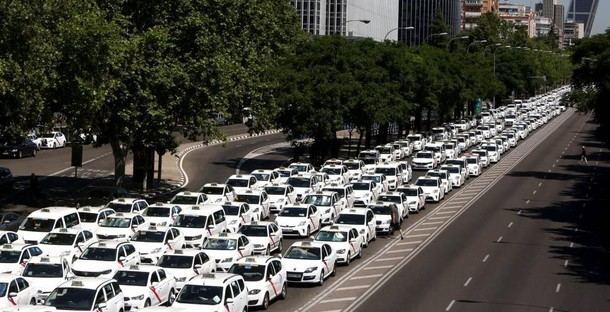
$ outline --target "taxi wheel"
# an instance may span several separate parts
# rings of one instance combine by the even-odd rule
[[[358,259],[362,258],[362,249],[361,247],[357,256]]]
[[[35,298],[33,298],[31,299],[29,304],[32,305],[36,305],[36,303],[37,303]]]
[[[287,295],[287,286],[285,282],[282,287],[281,294],[280,292],[279,298],[282,300],[286,299]]]
[[[319,286],[323,286],[324,282],[324,272],[322,269],[322,271],[319,278],[318,284]]]
[[[345,265],[348,266],[350,264],[351,260],[351,254],[348,252],[346,259]]]
[[[278,248],[278,252],[281,253],[283,250],[282,244],[282,240],[280,239]]]
[[[176,294],[174,289],[171,289],[168,297],[168,301],[166,302],[165,306],[171,306],[175,300]]]
[[[331,276],[336,276],[336,261],[333,265],[333,271],[331,272]]]
[[[263,310],[267,310],[269,306],[269,297],[268,293],[265,293],[261,307]]]
[[[268,245],[265,252],[265,255],[271,255],[271,250],[269,245]]]
[[[144,304],[144,307],[150,307],[151,303],[149,299],[147,299]]]

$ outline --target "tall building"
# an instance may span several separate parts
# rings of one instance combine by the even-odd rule
[[[569,47],[574,45],[577,40],[584,37],[584,24],[580,23],[576,23],[572,21],[566,21],[564,25],[563,38],[563,43],[564,47]]]
[[[398,4],[397,0],[377,0],[373,1],[367,0],[291,0],[291,3],[295,8],[300,19],[302,29],[305,31],[315,35],[335,35],[372,38],[381,42],[389,31],[398,27]],[[393,40],[397,40],[397,31],[389,32],[388,39]],[[365,20],[370,22],[363,23],[359,20]]]
[[[478,26],[478,20],[481,16],[483,14],[490,12],[497,12],[498,8],[498,0],[462,0],[462,10],[461,15],[462,21],[462,25],[461,30],[466,31],[471,30]]]
[[[554,19],[554,14],[555,10],[554,6],[559,4],[559,0],[543,0],[543,7],[542,16],[545,17],[552,19]]]
[[[584,36],[589,37],[591,33],[599,0],[572,0],[570,5],[568,9],[567,20],[574,21],[577,23],[580,23],[584,25]]]
[[[535,19],[535,29],[536,37],[543,37],[547,36],[550,32],[552,28],[552,20],[549,18],[541,16],[536,16]]]
[[[413,27],[416,29],[410,30],[399,30],[398,36],[398,40],[411,46],[421,44],[427,41],[432,33],[431,28],[432,22],[437,15],[441,16],[444,22],[448,27],[448,32],[451,37],[460,31],[461,19],[461,0],[399,0],[399,15],[398,26],[402,28],[407,27]],[[375,0],[366,0],[373,2]]]
[[[525,29],[528,34],[530,38],[536,36],[536,30],[535,15],[532,11],[530,7],[522,4],[513,4],[508,2],[504,2],[499,4],[498,13],[498,17],[512,24],[516,28],[521,28]]]
[[[563,34],[565,18],[565,9],[563,5],[559,4],[554,6],[554,12],[553,27],[559,39],[560,48],[563,48]]]

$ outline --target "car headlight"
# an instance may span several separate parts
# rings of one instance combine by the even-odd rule
[[[331,210],[329,209],[331,208],[327,209],[326,208],[325,213],[330,213]]]
[[[190,240],[197,240],[202,238],[202,235],[198,235],[190,237]]]
[[[306,221],[302,221],[297,225],[300,226],[304,226],[306,223]]]
[[[233,258],[229,257],[231,258],[225,258],[220,262],[224,263],[228,263],[233,261]]]
[[[12,149],[12,152],[18,152],[18,150],[16,149]]]
[[[232,225],[237,223],[237,220],[233,220],[229,223]]]
[[[264,246],[265,245],[259,244],[254,244],[254,248],[263,248]]]
[[[433,192],[433,193],[437,193],[440,191],[438,189],[434,189]]]
[[[338,249],[337,252],[337,254],[344,254],[346,250],[344,249]]]
[[[112,270],[108,269],[110,270],[101,271],[100,274],[103,275],[108,274],[112,272]]]
[[[141,294],[141,295],[129,298],[132,300],[143,300],[145,296],[143,295],[145,294]]]
[[[414,205],[418,202],[414,201],[412,201],[407,204],[409,205]]]
[[[319,268],[317,267],[311,267],[307,268],[304,272],[305,273],[311,273],[317,270]]]
[[[215,202],[218,203],[222,202],[222,198],[218,198],[218,200],[217,198]]]
[[[120,234],[115,237],[119,238],[124,238],[127,236],[124,234]]]
[[[359,232],[360,234],[364,234],[365,232],[364,228],[363,230],[362,228]]]
[[[253,290],[249,290],[248,294],[251,295],[255,295],[259,294],[261,290],[259,289],[251,289]]]
[[[391,224],[391,219],[390,221],[389,219],[385,221],[384,224]]]
[[[162,251],[162,248],[157,248],[153,249],[150,253],[158,253]]]
[[[184,282],[186,281],[186,277],[177,277],[174,279],[178,282]]]

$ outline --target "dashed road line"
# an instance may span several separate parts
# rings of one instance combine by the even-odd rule
[[[384,274],[373,274],[369,275],[357,276],[350,278],[350,280],[356,280],[365,279],[376,278],[381,276]]]
[[[452,300],[446,308],[445,311],[450,311],[454,304],[455,304],[455,300]]]
[[[506,226],[509,228],[511,228],[513,226],[513,222],[511,222]]]
[[[555,292],[558,293],[559,293],[559,292],[561,288],[561,283],[559,283],[556,285]]]
[[[392,265],[386,265],[382,266],[377,266],[367,267],[362,270],[366,270],[364,271],[368,270],[373,270],[386,269],[391,268],[394,266]]]
[[[497,240],[496,242],[498,243],[502,242],[503,238],[503,236],[500,236]]]
[[[337,287],[337,291],[347,291],[351,290],[364,289],[370,287],[370,285],[360,285],[356,286],[349,286],[338,288]]]
[[[409,252],[413,250],[412,248],[407,248],[409,249],[399,249],[386,251],[386,254],[398,253]]]
[[[373,262],[377,262],[394,261],[403,259],[403,257],[391,257],[389,258],[383,258],[377,259]]]
[[[488,254],[486,254],[482,260],[482,262],[485,262],[489,259],[490,255]]]
[[[472,280],[472,277],[469,277],[466,281],[463,286],[466,287],[469,285]]]
[[[347,301],[351,301],[357,298],[355,297],[345,297],[341,298],[336,298],[324,300],[319,303],[329,303],[336,302]]]

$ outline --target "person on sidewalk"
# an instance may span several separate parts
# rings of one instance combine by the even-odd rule
[[[588,165],[587,154],[584,144],[581,149],[581,156],[580,160],[582,164],[583,161],[586,165]]]
[[[391,220],[392,232],[396,231],[397,229],[400,234],[401,240],[403,239],[403,236],[400,224],[400,220],[398,208],[395,204],[393,204],[391,209]]]

